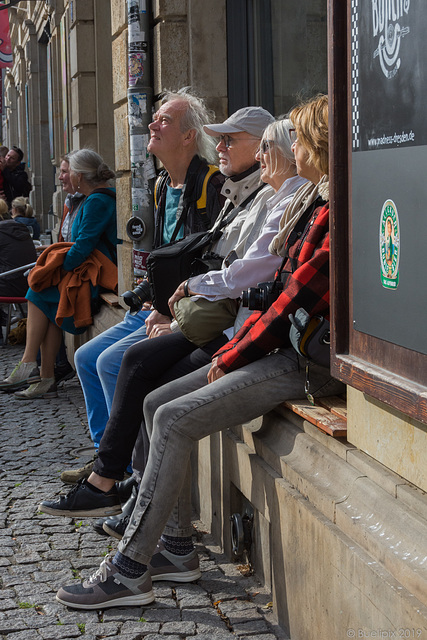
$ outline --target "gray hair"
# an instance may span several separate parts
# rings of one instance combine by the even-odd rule
[[[271,147],[270,151],[272,163],[273,172],[277,172],[278,158],[279,155],[285,158],[291,164],[295,165],[295,158],[291,148],[292,146],[292,142],[290,137],[289,130],[294,128],[294,126],[290,119],[281,117],[266,127],[261,141],[271,141],[274,143]]]
[[[205,133],[203,126],[215,120],[215,114],[206,107],[204,100],[192,93],[189,87],[185,87],[175,92],[171,91],[164,92],[162,96],[162,104],[175,100],[186,103],[186,110],[181,119],[181,131],[184,132],[193,129],[196,131],[196,150],[197,154],[212,164],[217,164],[218,158],[215,147],[216,145],[215,139]]]
[[[115,177],[115,173],[110,169],[99,154],[90,149],[84,148],[84,149],[73,151],[64,156],[64,160],[69,162],[70,170],[76,173],[81,173],[86,181],[92,185],[100,184],[109,180]]]

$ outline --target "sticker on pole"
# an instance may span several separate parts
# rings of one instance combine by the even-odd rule
[[[389,289],[396,289],[399,281],[400,236],[400,231],[398,213],[395,203],[391,200],[386,200],[382,208],[380,222],[380,249],[381,277],[382,287]]]

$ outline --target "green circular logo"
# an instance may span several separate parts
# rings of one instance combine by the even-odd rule
[[[397,209],[395,203],[390,199],[386,200],[382,208],[380,222],[380,248],[381,280],[383,287],[390,289],[396,289],[399,281],[400,234],[399,221]]]

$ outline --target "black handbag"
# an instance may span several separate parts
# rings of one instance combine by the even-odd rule
[[[330,364],[330,322],[321,316],[310,316],[303,308],[299,308],[295,313],[295,315],[289,314],[289,318],[291,325],[289,336],[292,345],[298,354],[315,363],[325,367],[329,368]]]
[[[164,315],[170,315],[168,301],[179,285],[193,274],[192,267],[194,260],[201,257],[207,248],[221,235],[221,231],[218,229],[213,231],[201,232],[191,234],[182,239],[171,242],[152,251],[148,257],[146,266],[148,279],[150,286],[152,303],[155,309]]]
[[[175,240],[180,224],[179,220],[174,231],[171,242],[151,251],[146,263],[147,275],[151,293],[151,300],[155,309],[164,315],[171,315],[168,304],[168,300],[183,281],[194,275],[205,273],[212,269],[221,268],[221,257],[217,254],[206,253],[209,247],[221,237],[223,229],[238,215],[239,211],[245,208],[264,186],[262,183],[255,191],[251,193],[237,209],[230,203],[214,226],[212,230],[204,232],[193,233],[179,240]],[[206,260],[200,260],[203,256]],[[215,259],[211,261],[214,254]]]

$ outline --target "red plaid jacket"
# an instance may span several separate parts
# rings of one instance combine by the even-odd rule
[[[261,358],[277,348],[290,346],[289,336],[290,322],[287,315],[294,314],[299,307],[303,307],[310,315],[320,314],[329,318],[329,203],[325,204],[320,198],[321,205],[315,208],[300,238],[289,250],[289,256],[282,271],[292,272],[290,258],[296,261],[295,270],[289,277],[282,293],[266,312],[254,312],[247,320],[232,340],[222,347],[213,357],[218,357],[217,364],[224,372],[230,372]]]

